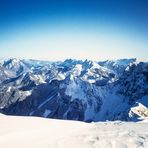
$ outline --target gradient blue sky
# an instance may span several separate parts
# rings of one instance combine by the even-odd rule
[[[39,59],[60,60],[67,58],[87,59],[100,60],[110,59],[127,58],[131,58],[135,57],[141,60],[148,60],[148,0],[0,0],[0,57],[5,58],[10,57]]]

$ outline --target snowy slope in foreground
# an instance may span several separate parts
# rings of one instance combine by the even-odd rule
[[[119,148],[125,148],[129,147],[132,148],[136,147],[140,148],[144,148],[148,147],[148,122],[141,122],[137,123],[127,122],[118,122],[120,121],[113,122],[91,123],[86,123],[75,121],[66,121],[50,119],[45,119],[34,117],[20,117],[8,116],[0,115],[0,147],[3,148],[112,148],[110,147]]]

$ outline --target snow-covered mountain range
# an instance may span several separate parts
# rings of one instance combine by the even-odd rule
[[[5,114],[12,115],[39,116],[49,118],[62,119],[79,120],[88,122],[93,121],[119,120],[128,121],[137,121],[148,117],[148,62],[139,62],[135,59],[124,59],[112,61],[106,60],[108,61],[99,62],[87,60],[76,60],[68,59],[63,62],[55,62],[31,60],[7,59],[5,60],[0,60],[0,112]]]

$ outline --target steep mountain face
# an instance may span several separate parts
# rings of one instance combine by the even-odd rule
[[[39,116],[49,118],[65,119],[87,121],[123,120],[132,120],[137,121],[148,116],[148,63],[137,62],[136,59],[125,59],[113,61],[95,62],[87,60],[83,61],[79,60],[73,60],[69,59],[62,62],[54,62],[30,60],[9,59],[2,61],[1,59],[0,70],[0,112],[12,115],[22,115]]]
[[[5,68],[1,65],[0,66],[0,83],[7,79],[8,78],[15,77],[15,75],[12,71]]]

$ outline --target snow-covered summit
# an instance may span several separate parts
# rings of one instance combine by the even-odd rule
[[[1,122],[0,131],[0,147],[3,148],[42,148],[70,148],[68,147],[75,148],[122,148],[126,147],[131,148],[139,147],[148,148],[148,123],[144,122],[137,123],[129,122],[120,122],[122,121],[111,122],[86,123],[75,121],[67,121],[51,119],[36,118],[30,117],[25,117],[5,116],[0,114],[0,124]]]

